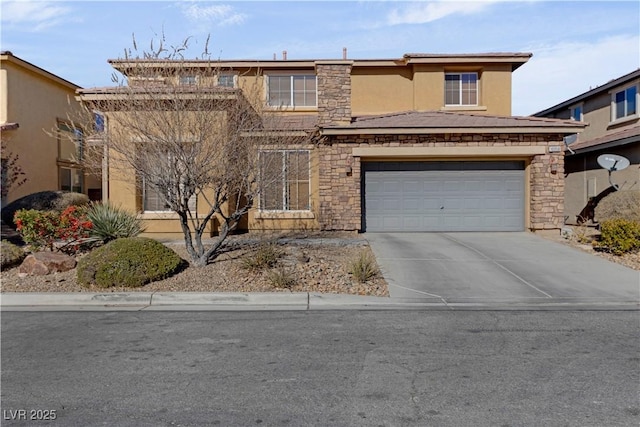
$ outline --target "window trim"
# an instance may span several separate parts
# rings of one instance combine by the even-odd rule
[[[635,82],[625,86],[621,86],[609,92],[611,97],[610,104],[610,123],[618,123],[623,122],[628,120],[632,120],[639,117],[638,109],[640,102],[640,82]],[[626,112],[628,105],[628,100],[626,97],[626,91],[632,88],[635,88],[635,112],[631,114],[626,114]],[[616,118],[617,103],[616,105],[616,96],[620,93],[625,93],[625,111],[625,115]]]
[[[446,71],[444,79],[444,104],[446,108],[453,107],[476,107],[480,106],[480,72],[476,71]],[[472,104],[466,104],[462,103],[463,97],[463,89],[462,84],[460,84],[458,96],[460,102],[456,104],[447,103],[447,76],[451,76],[454,75],[460,76],[460,83],[462,83],[462,75],[475,75],[475,94],[476,102]]]
[[[305,110],[314,110],[318,108],[318,83],[317,74],[312,71],[298,71],[294,70],[289,72],[277,72],[265,73],[265,77],[264,81],[265,87],[265,103],[268,108],[276,109],[280,108],[284,109]],[[313,76],[315,80],[315,96],[314,105],[295,105],[294,102],[295,97],[293,87],[294,77],[301,76],[308,77]],[[290,100],[291,104],[287,105],[272,105],[270,102],[270,92],[269,87],[270,83],[269,81],[271,77],[289,77],[290,84],[289,91]]]
[[[308,159],[308,181],[308,198],[307,209],[267,209],[262,206],[263,202],[262,192],[258,198],[258,213],[264,218],[275,216],[283,216],[292,215],[308,217],[308,215],[311,211],[311,150],[302,148],[297,149],[293,148],[291,149],[285,149],[263,150],[259,150],[259,156],[265,153],[274,153],[276,152],[285,154],[294,152],[299,153],[307,153]],[[287,178],[285,169],[286,165],[286,155],[283,155],[282,162],[283,174],[281,178],[283,186],[282,191],[282,196],[283,206],[286,199]],[[260,168],[262,171],[262,164],[260,160]]]

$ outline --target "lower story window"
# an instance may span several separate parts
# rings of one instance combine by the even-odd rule
[[[143,212],[173,212],[168,203],[167,200],[159,190],[154,186],[150,184],[143,178],[142,180],[143,186],[142,185],[143,198]],[[193,213],[197,213],[197,194],[194,194],[189,198],[188,205],[189,210]]]
[[[79,193],[83,193],[84,188],[83,181],[83,173],[81,169],[60,167],[59,171],[60,181],[60,189],[64,191],[70,191]]]
[[[303,150],[285,150],[281,151],[264,151],[260,153],[261,192],[260,199],[260,209],[271,211],[297,211],[310,209],[310,184],[309,151]]]
[[[143,211],[148,212],[167,212],[171,211],[165,197],[161,193],[155,186],[151,185],[145,180],[143,178]]]

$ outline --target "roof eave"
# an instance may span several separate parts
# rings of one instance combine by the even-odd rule
[[[519,134],[523,133],[532,134],[556,134],[569,135],[582,132],[584,127],[566,127],[562,126],[560,127],[440,127],[420,128],[416,127],[398,128],[352,128],[346,127],[336,128],[322,128],[320,132],[323,135],[331,136],[344,135],[374,135],[389,134],[393,135],[410,134]]]
[[[605,143],[595,145],[587,147],[581,148],[574,148],[569,146],[573,150],[575,154],[580,154],[607,149],[640,142],[640,135],[634,135],[634,136],[623,138]],[[565,152],[569,152],[568,148]]]

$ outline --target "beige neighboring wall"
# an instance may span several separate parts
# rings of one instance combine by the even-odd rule
[[[58,165],[58,139],[46,133],[55,131],[58,120],[65,120],[81,107],[74,97],[78,86],[20,59],[9,53],[3,52],[0,56],[0,123],[18,123],[18,129],[2,132],[2,138],[10,152],[19,156],[19,164],[25,172],[27,180],[23,185],[10,189],[6,202],[10,202],[25,195],[40,191],[59,189]],[[100,187],[99,179],[92,177],[85,177],[85,194],[87,188]]]

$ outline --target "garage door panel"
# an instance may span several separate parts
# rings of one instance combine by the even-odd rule
[[[425,210],[439,210],[442,205],[442,200],[439,198],[435,198],[437,197],[431,198],[427,197],[422,199],[423,206]]]
[[[524,229],[524,162],[378,162],[363,164],[364,176],[364,208],[363,213],[366,230],[371,231],[520,231]]]
[[[404,197],[402,205],[403,209],[406,213],[410,213],[413,211],[419,212],[418,211],[422,210],[422,199],[417,197]]]

